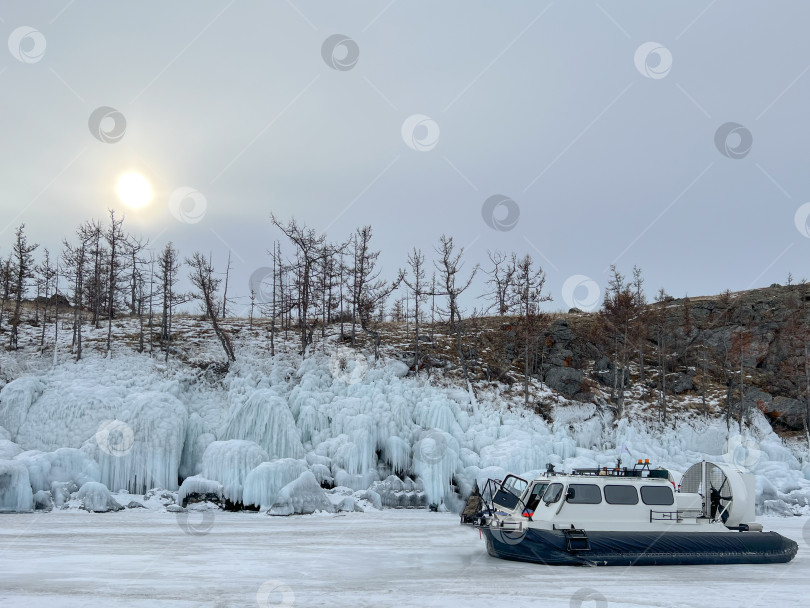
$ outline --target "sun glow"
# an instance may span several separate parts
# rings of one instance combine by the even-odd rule
[[[152,191],[149,183],[142,175],[135,173],[128,173],[121,176],[117,185],[117,193],[122,202],[126,205],[133,208],[139,208],[144,206],[150,202],[152,198]]]

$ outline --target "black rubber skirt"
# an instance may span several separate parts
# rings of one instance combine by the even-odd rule
[[[502,531],[496,528],[483,527],[488,553],[497,558],[551,565],[596,565],[615,566],[638,565],[686,565],[787,563],[797,554],[798,543],[773,532],[587,532],[587,541],[567,538],[562,530],[551,531],[530,529],[519,532]]]

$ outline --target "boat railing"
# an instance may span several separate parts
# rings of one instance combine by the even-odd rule
[[[673,511],[662,511],[650,510],[650,522],[659,521],[681,522],[686,518],[696,518],[700,516],[702,512],[700,508],[686,508]]]

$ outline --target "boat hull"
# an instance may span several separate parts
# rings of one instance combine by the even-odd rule
[[[504,531],[486,526],[482,528],[489,554],[497,558],[551,565],[594,565],[617,566],[640,565],[697,565],[787,563],[797,554],[798,544],[774,532],[587,532],[587,549],[572,550],[563,531],[528,529],[520,533]]]

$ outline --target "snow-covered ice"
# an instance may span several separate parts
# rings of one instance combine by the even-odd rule
[[[85,608],[89,606],[115,606],[121,608],[150,608],[161,605],[189,608],[349,607],[414,606],[444,608],[542,607],[555,608],[606,606],[613,608],[749,608],[805,606],[810,587],[810,518],[762,518],[766,528],[775,530],[799,542],[799,555],[789,564],[615,568],[550,567],[499,560],[488,556],[476,529],[459,525],[457,516],[417,510],[386,510],[379,512],[276,518],[261,514],[210,512],[170,514],[139,509],[98,515],[77,511],[5,515],[0,530],[0,604],[7,608]],[[590,594],[591,601],[576,603]]]

